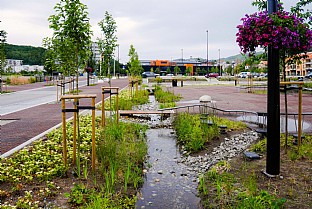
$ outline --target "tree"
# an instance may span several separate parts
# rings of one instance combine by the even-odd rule
[[[63,72],[67,70],[69,75],[73,72],[76,76],[76,88],[78,93],[78,82],[79,70],[80,68],[84,69],[87,61],[91,52],[91,37],[92,33],[91,28],[88,17],[87,6],[81,3],[80,0],[62,0],[54,7],[56,14],[50,16],[49,18],[50,26],[54,31],[51,43],[56,51],[57,57],[55,61],[59,61],[63,69]]]
[[[177,66],[175,66],[174,69],[174,75],[176,75],[181,71],[179,67]]]
[[[4,72],[5,63],[6,57],[4,47],[6,41],[6,37],[7,35],[6,31],[2,30],[0,30],[0,94],[2,91],[2,83],[3,83],[2,79],[2,75]]]
[[[114,55],[115,48],[117,47],[117,37],[115,34],[117,31],[117,26],[115,21],[112,16],[106,10],[105,14],[105,18],[98,23],[103,33],[103,39],[101,38],[97,38],[100,51],[104,58],[103,66],[104,72],[100,72],[101,76],[104,75],[108,75],[110,78],[110,65],[112,58]]]
[[[130,45],[130,47],[128,55],[130,58],[128,64],[128,68],[130,76],[139,76],[143,71],[143,69],[139,60],[138,54],[133,46],[134,45]]]
[[[192,67],[188,66],[186,69],[186,74],[189,75],[190,75],[192,71]]]
[[[171,72],[171,71],[170,67],[167,67],[166,70],[166,74],[170,74]]]

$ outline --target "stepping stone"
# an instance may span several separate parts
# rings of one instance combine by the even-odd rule
[[[260,156],[257,154],[253,152],[249,152],[247,151],[243,153],[246,158],[247,156],[247,158],[252,160],[259,159],[260,159]]]

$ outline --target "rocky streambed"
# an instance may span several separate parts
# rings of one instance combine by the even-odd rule
[[[258,139],[258,134],[252,131],[248,131],[230,136],[209,152],[195,156],[191,156],[176,144],[176,136],[174,131],[171,127],[172,121],[172,117],[165,120],[160,120],[160,116],[155,115],[145,116],[142,115],[135,118],[128,118],[125,120],[140,123],[147,124],[150,128],[147,133],[148,153],[148,157],[145,166],[145,182],[138,196],[137,208],[200,208],[200,200],[197,195],[197,188],[200,175],[208,171],[210,167],[222,160],[230,160],[247,149],[254,141]],[[152,103],[137,107],[140,110],[153,110],[157,109],[157,104],[151,96]]]

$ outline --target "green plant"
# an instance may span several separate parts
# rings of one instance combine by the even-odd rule
[[[75,206],[79,206],[85,203],[87,199],[87,197],[90,192],[86,187],[85,185],[81,184],[75,184],[71,192],[72,193],[65,193],[65,197],[69,198],[68,202],[69,202],[75,205]]]
[[[36,83],[36,78],[34,77],[30,77],[29,79],[29,83]]]

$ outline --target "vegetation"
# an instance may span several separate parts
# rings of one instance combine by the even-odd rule
[[[127,65],[130,76],[140,76],[143,71],[143,69],[139,60],[138,54],[133,46],[134,45],[130,45],[130,47],[128,55],[130,58],[130,59]]]
[[[269,194],[269,192],[257,188],[256,179],[255,173],[253,172],[246,176],[247,175],[239,176],[228,172],[231,168],[229,162],[221,161],[204,175],[200,178],[199,191],[203,201],[202,202],[205,208],[257,208],[262,209],[271,208],[281,208],[286,201],[286,199],[282,198],[278,198],[274,195]]]
[[[146,90],[139,90],[136,92],[131,92],[130,90],[124,90],[119,93],[118,104],[120,110],[131,110],[133,106],[138,105],[140,105],[148,103],[149,100],[148,93]],[[115,110],[117,109],[116,105],[116,96],[112,96],[112,98],[105,101],[105,110]],[[100,104],[97,108],[101,109],[101,105]]]
[[[62,157],[62,130],[58,129],[53,131],[48,134],[46,139],[42,139],[36,142],[32,145],[23,149],[10,158],[1,160],[0,165],[0,185],[1,183],[0,197],[3,202],[0,208],[10,208],[15,206],[19,208],[33,208],[46,207],[46,199],[53,200],[59,195],[65,192],[71,207],[76,207],[97,208],[133,208],[136,201],[135,194],[136,190],[142,181],[142,168],[144,159],[147,152],[147,148],[144,137],[147,127],[138,124],[126,123],[122,123],[116,124],[115,121],[108,120],[105,130],[100,128],[100,118],[96,119],[97,128],[96,129],[97,153],[98,162],[96,172],[92,173],[90,169],[91,153],[91,116],[80,117],[80,136],[81,140],[80,147],[80,166],[64,165]],[[73,152],[73,146],[72,142],[73,132],[72,124],[67,122],[68,156],[68,162],[72,162]],[[49,208],[58,207],[62,205],[50,205]],[[57,177],[63,177],[60,182]]]
[[[192,115],[188,113],[181,113],[174,119],[174,128],[176,132],[177,138],[178,143],[184,146],[185,150],[191,152],[196,152],[205,149],[205,144],[212,140],[219,138],[219,125],[226,125],[229,130],[240,130],[246,128],[245,124],[241,122],[236,122],[223,118],[216,117],[214,116],[203,119],[199,114]]]
[[[168,91],[164,91],[161,86],[156,85],[155,87],[155,91],[154,96],[155,94],[155,98],[160,104],[160,108],[165,108],[174,107],[176,106],[175,102],[180,101],[181,97],[180,95],[176,95],[173,93]]]
[[[110,66],[111,60],[114,55],[114,52],[117,45],[116,43],[117,41],[117,36],[114,34],[117,32],[117,28],[116,23],[112,16],[106,10],[105,14],[105,18],[98,23],[103,33],[103,39],[101,38],[97,38],[100,51],[101,55],[103,55],[104,59],[104,61],[102,65],[103,72],[100,72],[102,77],[103,74],[104,75],[110,75]]]
[[[268,180],[265,175],[260,173],[260,169],[263,169],[265,158],[255,161],[247,161],[246,159],[239,157],[228,162],[222,161],[212,168],[200,178],[200,182],[198,187],[204,208],[212,208],[216,207],[221,208],[311,208],[311,201],[302,201],[306,196],[309,200],[309,195],[311,188],[309,174],[310,165],[312,158],[312,136],[305,136],[300,147],[293,144],[294,138],[290,136],[290,140],[286,142],[286,137],[282,133],[281,138],[281,163],[283,168],[284,178]],[[250,147],[250,150],[259,154],[260,156],[265,155],[267,147],[266,139],[262,139]]]
[[[49,50],[55,50],[57,53],[51,53],[51,62],[59,62],[63,73],[68,73],[68,75],[76,74],[76,88],[78,91],[78,84],[79,68],[84,69],[90,56],[91,50],[91,37],[92,33],[91,28],[88,17],[87,6],[81,3],[80,0],[74,0],[70,1],[66,0],[60,0],[60,2],[54,7],[56,14],[49,16],[50,27],[54,32],[52,38],[45,38],[46,45],[50,46]]]
[[[12,59],[23,60],[23,64],[26,65],[44,65],[45,61],[45,59],[46,49],[42,47],[24,46],[15,45],[11,44],[5,44],[4,46],[5,56],[6,54],[6,59]]]

